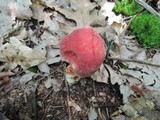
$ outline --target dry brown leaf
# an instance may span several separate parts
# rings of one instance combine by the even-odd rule
[[[156,106],[157,109],[160,109],[160,90],[158,89],[156,90],[149,91],[145,94],[145,98],[152,101]]]
[[[16,2],[10,1],[8,2],[8,6],[10,14],[13,20],[15,20],[15,18],[24,19],[30,19],[32,16],[32,12],[30,8],[31,4],[32,4],[30,0],[24,0],[26,1],[20,0],[18,1],[14,1]],[[5,1],[7,2],[8,0]]]
[[[152,63],[159,64],[160,64],[160,52],[158,52],[153,56]]]
[[[25,72],[27,73],[22,76],[21,77],[19,80],[22,85],[23,83],[23,85],[32,79],[35,74],[35,73],[28,71]]]
[[[95,108],[91,107],[90,108],[88,115],[88,119],[90,120],[94,120],[97,119],[98,116],[96,111]]]
[[[46,81],[45,80],[44,84],[47,89],[51,87],[53,88],[55,92],[59,91],[60,88],[62,83],[62,80],[60,80],[48,77]]]
[[[104,1],[106,2],[102,4],[104,5],[100,7],[102,7],[101,11],[102,15],[106,16],[107,18],[108,16],[108,24],[110,25],[114,22],[121,23],[123,20],[123,18],[121,14],[117,16],[113,11],[113,8],[115,4],[115,2]]]
[[[120,44],[119,37],[116,32],[114,28],[112,26],[108,25],[107,25],[105,29],[106,30],[105,34],[105,38],[106,38],[108,43],[107,44],[110,42],[112,42],[110,45],[109,54],[113,57],[119,57],[120,55]]]
[[[50,73],[50,68],[46,62],[44,62],[38,65],[38,69],[42,72],[46,73]]]
[[[127,28],[127,24],[124,22],[118,23],[114,21],[111,25],[116,32],[118,36],[119,36],[124,33]]]
[[[155,106],[153,102],[142,97],[138,98],[130,98],[128,104],[127,102],[124,106],[120,107],[120,111],[121,110],[128,116],[132,119],[137,120],[149,120],[153,119],[154,120],[158,120],[158,119],[160,116],[159,111],[157,111],[155,110]]]
[[[120,70],[123,75],[127,75],[126,74],[133,77],[138,79],[142,81],[145,86],[147,86],[147,88],[152,89],[159,88],[160,86],[160,68],[158,67],[145,65],[137,63],[128,63],[128,69],[125,69],[123,68]]]
[[[74,107],[76,111],[81,111],[82,109],[81,108],[74,100],[70,99],[68,102],[68,105]]]
[[[32,11],[33,15],[33,18],[38,20],[39,21],[43,21],[45,18],[46,11],[45,13],[44,10],[45,7],[39,4],[37,4],[33,3],[31,6]]]
[[[92,74],[92,79],[98,82],[104,83],[108,83],[108,80],[109,76],[108,72],[105,67],[105,64],[103,64],[99,67],[101,68],[95,73],[94,74],[93,76]]]
[[[123,96],[123,101],[124,103],[128,102],[128,97],[134,93],[131,89],[130,86],[137,84],[139,84],[137,85],[141,84],[141,81],[131,76],[123,74],[122,76],[121,72],[113,70],[109,65],[105,65],[109,72],[111,83],[114,84],[118,83],[120,87],[120,91]]]
[[[58,62],[60,62],[61,59],[60,54],[60,50],[59,49],[55,49],[49,48],[48,51],[47,55],[47,59],[46,63],[48,64],[52,64]]]
[[[67,19],[75,21],[76,25],[77,26],[68,26],[66,25],[68,27],[63,28],[64,31],[68,33],[69,32],[76,28],[82,27],[85,26],[90,26],[94,25],[105,26],[106,24],[105,17],[97,14],[95,13],[96,14],[91,14],[93,10],[96,6],[96,4],[94,3],[92,3],[88,0],[78,1],[73,0],[69,1],[71,2],[71,8],[75,10],[67,9],[63,9],[59,7],[59,6],[55,4],[49,5],[50,7],[54,7],[56,11],[57,11],[64,15]],[[80,3],[77,3],[78,2]]]
[[[39,64],[44,61],[45,61],[45,56],[42,55],[37,52],[34,51],[30,48],[23,44],[15,37],[11,37],[10,39],[10,43],[7,43],[3,45],[0,49],[1,57],[0,55],[0,60],[6,62],[10,67],[11,68],[13,69],[14,68],[18,65],[19,65],[24,69],[26,69],[32,66],[38,65]]]
[[[0,9],[1,13],[0,22],[0,46],[1,46],[3,42],[3,38],[7,36],[8,36],[9,33],[11,33],[17,29],[19,29],[21,25],[20,26],[20,22],[16,24],[15,23],[15,17],[20,17],[22,19],[26,19],[31,17],[32,15],[31,11],[29,7],[30,3],[31,4],[30,0],[23,1],[23,2],[22,4],[22,0],[16,1],[18,2],[13,2],[9,0],[1,0],[0,3]],[[24,8],[22,7],[24,4]],[[13,12],[15,11],[16,13]],[[12,4],[14,5],[11,5]]]

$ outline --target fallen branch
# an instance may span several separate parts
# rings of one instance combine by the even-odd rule
[[[149,5],[143,0],[135,0],[136,2],[142,6],[151,13],[157,15],[159,18],[160,16],[160,14]]]
[[[147,65],[158,67],[160,67],[160,65],[159,64],[155,64],[147,62],[142,61],[140,60],[126,59],[120,58],[108,57],[107,60],[117,60],[125,62],[134,62]]]

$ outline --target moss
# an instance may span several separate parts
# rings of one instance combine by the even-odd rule
[[[133,15],[140,11],[141,10],[141,6],[133,0],[116,0],[115,5],[113,9],[116,13],[121,13],[127,16]]]
[[[132,34],[134,34],[139,40],[143,47],[152,47],[156,48],[160,47],[160,18],[159,18],[155,15],[148,13],[143,13],[134,18],[131,22],[130,27]]]

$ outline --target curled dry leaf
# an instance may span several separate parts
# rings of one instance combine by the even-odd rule
[[[52,46],[57,48],[59,43],[59,37],[58,36],[54,35],[50,32],[46,30],[46,32],[45,30],[41,36],[41,39],[47,43],[47,45]],[[58,33],[58,35],[59,35],[59,34]]]
[[[108,17],[108,24],[110,25],[114,22],[121,23],[122,21],[122,15],[121,14],[117,16],[118,15],[114,15],[116,14],[112,11],[115,4],[114,2],[107,2],[109,1],[105,2],[105,3],[102,7],[101,12],[103,15]]]
[[[106,33],[105,31],[105,37],[107,40],[107,45],[108,43],[109,52],[108,50],[109,54],[113,57],[117,57],[120,56],[120,44],[119,37],[113,27],[109,25],[107,25],[105,29]]]
[[[157,109],[160,110],[160,90],[158,89],[156,90],[149,91],[145,94],[145,98],[151,101],[155,104]]]
[[[56,63],[61,61],[60,52],[60,50],[58,49],[54,49],[50,48],[48,49],[47,58],[46,64],[47,62],[47,64],[51,64]]]
[[[6,0],[6,2],[9,1],[8,4],[8,6],[12,19],[15,20],[15,18],[24,19],[30,19],[32,15],[32,12],[30,8],[31,4],[32,4],[30,0],[24,0],[26,1],[20,0],[13,2],[9,0]]]
[[[44,83],[46,88],[48,88],[53,87],[53,88],[55,92],[59,91],[60,88],[62,83],[62,80],[55,79],[48,77],[48,78]]]
[[[93,107],[90,107],[89,113],[88,114],[88,118],[89,120],[93,120],[97,119],[98,116],[97,113]]]
[[[33,14],[33,18],[38,20],[39,21],[43,21],[45,18],[45,14],[46,14],[48,13],[44,12],[44,9],[45,7],[39,4],[37,4],[33,3],[31,6],[32,12]]]
[[[59,32],[59,25],[57,21],[55,20],[57,19],[52,19],[53,15],[53,12],[46,12],[44,9],[46,8],[40,4],[32,4],[31,9],[32,7],[33,14],[33,18],[37,20],[39,21],[37,22],[44,22],[43,27],[45,29],[46,29],[52,33],[52,34],[57,33],[58,30]],[[47,0],[46,2],[48,2]]]
[[[123,75],[118,71],[113,70],[109,65],[105,65],[109,72],[111,83],[114,84],[118,83],[120,87],[120,91],[123,96],[123,101],[124,103],[128,102],[128,100],[129,96],[133,94],[134,93],[131,89],[130,86],[134,85],[135,84],[141,84],[141,81],[140,80],[128,75],[124,75],[123,73]]]
[[[46,63],[48,64],[52,64],[58,62],[62,61],[61,60],[60,55],[60,50],[58,49],[59,47],[59,39],[61,35],[58,33],[58,36],[54,36],[48,31],[44,31],[44,32],[41,37],[41,39],[47,44],[46,49],[47,47],[46,51],[47,49],[46,53],[47,52],[46,58],[47,57]]]
[[[56,11],[57,11],[64,15],[65,17],[65,18],[75,21],[76,25],[77,26],[68,26],[65,22],[65,26],[67,27],[64,27],[61,29],[67,33],[69,33],[69,32],[74,30],[76,28],[82,27],[87,25],[89,26],[94,25],[105,26],[106,24],[105,16],[99,15],[98,12],[93,14],[91,14],[93,10],[96,6],[97,5],[93,2],[92,4],[90,1],[86,0],[77,1],[73,0],[70,0],[71,8],[74,10],[68,9],[63,9],[59,7],[59,6],[54,3],[50,4],[47,4],[50,7],[54,7]],[[46,1],[44,2],[46,3]],[[78,2],[80,3],[77,3]]]
[[[147,86],[147,88],[151,90],[154,89],[159,88],[160,86],[160,73],[159,75],[160,68],[158,67],[145,65],[137,63],[128,63],[128,69],[120,69],[121,73],[124,75],[130,76],[130,77],[138,79],[143,82],[141,83],[145,85],[143,86]]]
[[[68,105],[74,107],[76,111],[81,111],[82,109],[81,108],[74,100],[70,99],[68,102]]]
[[[11,68],[15,68],[18,64],[19,65],[24,69],[26,69],[32,66],[38,65],[39,64],[44,61],[45,61],[45,56],[42,55],[23,44],[15,37],[11,37],[10,39],[10,43],[7,43],[3,45],[0,49],[1,57],[0,55],[0,60],[6,62]]]
[[[39,44],[35,45],[33,49],[35,51],[38,53],[40,53],[40,54],[45,56],[47,52],[46,49],[47,44],[46,41],[39,41]]]
[[[28,35],[27,31],[25,27],[20,27],[22,28],[18,31],[17,32],[18,35],[16,37],[17,39],[22,40],[27,39]]]
[[[14,30],[19,26],[15,25],[15,18],[24,19],[26,19],[31,18],[32,14],[32,12],[30,8],[29,8],[31,4],[32,4],[30,0],[24,0],[26,1],[21,0],[15,1],[5,0],[1,0],[0,3],[0,12],[1,10],[0,24],[1,28],[0,26],[0,36],[1,40],[5,35],[6,36],[10,33],[14,31]],[[1,45],[1,41],[0,42],[0,47]]]
[[[19,81],[20,81],[20,83],[24,85],[26,83],[32,79],[35,74],[35,73],[28,71],[26,71],[26,74],[25,74],[21,77]]]
[[[0,31],[0,38],[2,39],[6,34],[7,36],[7,32],[8,34],[10,30],[11,31],[12,28],[13,30],[12,25],[14,24],[14,20],[13,22],[11,16],[9,16],[7,12],[8,11],[7,7],[8,9],[7,4],[8,3],[4,0],[1,0],[0,3],[0,9],[1,13],[0,22],[0,27],[1,25],[0,29],[1,33]],[[3,41],[1,40],[0,41],[0,46],[1,46]]]
[[[118,23],[114,21],[111,25],[116,32],[118,36],[119,36],[124,33],[127,28],[127,24],[124,22]]]
[[[46,62],[42,62],[44,63],[40,63],[38,66],[39,70],[42,72],[46,73],[50,73],[50,68]]]
[[[59,32],[59,26],[58,22],[54,19],[51,19],[51,17],[52,13],[47,13],[49,14],[45,14],[44,25],[43,24],[44,29],[46,29],[52,33],[53,34]]]
[[[109,76],[108,72],[105,67],[105,64],[103,64],[99,67],[101,68],[97,71],[95,72],[97,73],[95,73],[91,76],[93,80],[96,80],[97,82],[108,83],[108,80]]]
[[[152,63],[159,64],[160,64],[160,58],[159,60],[160,56],[160,52],[158,52],[153,56]]]
[[[120,107],[120,111],[121,109],[125,114],[125,115],[130,117],[130,119],[134,119],[133,118],[137,120],[149,120],[153,119],[154,120],[158,120],[158,119],[160,116],[160,115],[159,111],[155,110],[155,106],[153,102],[142,97],[138,98],[130,98],[128,104],[127,102],[124,106]]]
[[[35,45],[33,49],[35,51],[38,53],[42,54],[40,55],[46,56],[47,52],[47,48],[46,50],[47,46],[47,41],[39,41],[39,44]],[[39,63],[38,67],[41,72],[49,73],[50,69],[46,62],[44,62],[40,64]]]

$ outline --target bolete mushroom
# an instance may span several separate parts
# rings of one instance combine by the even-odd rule
[[[62,59],[70,63],[70,64],[66,69],[66,80],[70,83],[71,83],[80,79],[81,78],[88,77],[90,76],[97,71],[104,60],[106,55],[106,51],[105,44],[102,38],[96,31],[94,28],[87,26],[85,27],[84,27],[76,29],[66,36],[60,41],[60,51]]]

